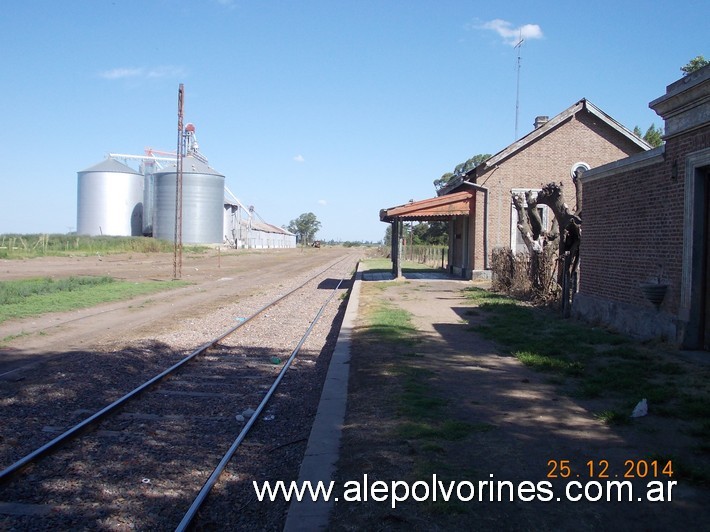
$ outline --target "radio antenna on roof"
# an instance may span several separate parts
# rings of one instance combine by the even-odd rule
[[[521,58],[521,51],[524,40],[522,37],[522,29],[520,32],[520,37],[518,42],[514,48],[517,49],[517,68],[516,91],[515,121],[515,136],[514,140],[518,140],[518,131],[519,109],[520,80]]]

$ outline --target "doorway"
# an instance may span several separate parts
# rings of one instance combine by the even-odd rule
[[[710,176],[709,166],[696,170],[699,174],[698,178],[703,182],[704,198],[702,210],[704,211],[703,230],[700,241],[702,252],[701,281],[701,296],[703,300],[700,306],[701,314],[699,322],[700,329],[698,337],[702,339],[702,350],[710,350],[710,188],[708,180]]]
[[[710,148],[689,155],[686,159],[685,184],[685,200],[683,258],[679,316],[685,324],[682,343],[683,347],[687,349],[710,350]]]

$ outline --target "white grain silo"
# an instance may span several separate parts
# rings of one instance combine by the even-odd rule
[[[142,215],[144,178],[142,174],[112,158],[108,158],[100,163],[78,173],[77,196],[77,234],[88,235],[137,236],[142,235]]]
[[[183,158],[182,204],[182,242],[188,244],[202,244],[223,243],[224,176],[191,155]],[[154,195],[155,205],[153,234],[155,238],[173,241],[175,237],[175,222],[177,167],[176,163],[154,174]]]

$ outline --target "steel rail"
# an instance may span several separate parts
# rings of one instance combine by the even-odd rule
[[[205,483],[175,530],[179,532],[185,531],[192,521],[229,462],[264,409],[295,358],[299,352],[303,344],[320,318],[326,307],[342,284],[342,278],[326,301],[321,307],[301,339],[292,352],[277,376],[274,382],[237,437]]]
[[[61,444],[70,440],[97,423],[109,414],[161,380],[209,349],[250,321],[277,304],[344,260],[344,257],[311,277],[297,287],[267,304],[242,321],[196,349],[183,359],[110,404],[17,461],[0,472],[0,485],[10,479],[23,468],[56,450]]]

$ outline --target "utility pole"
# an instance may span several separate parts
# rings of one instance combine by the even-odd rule
[[[173,279],[181,279],[182,261],[182,211],[183,203],[182,199],[183,191],[183,161],[184,153],[183,130],[183,112],[184,86],[181,82],[179,86],[178,99],[178,130],[177,153],[176,187],[175,204],[175,225],[174,248],[173,273]]]

